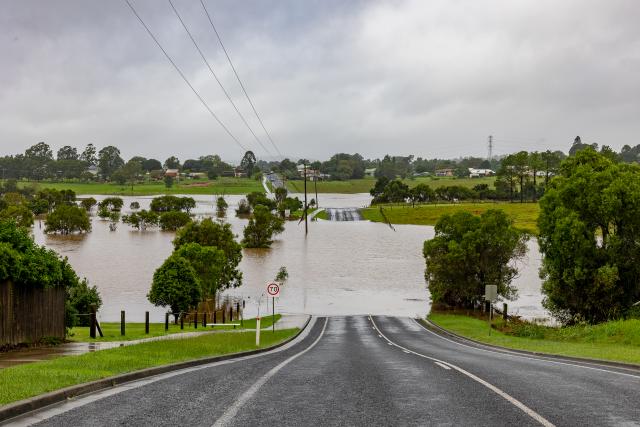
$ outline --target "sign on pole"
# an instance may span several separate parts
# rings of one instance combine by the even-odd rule
[[[274,298],[279,297],[280,291],[280,287],[278,283],[276,282],[271,282],[267,283],[267,292],[268,296]]]
[[[485,300],[487,301],[494,302],[496,301],[498,296],[497,291],[497,285],[486,285],[485,288]]]

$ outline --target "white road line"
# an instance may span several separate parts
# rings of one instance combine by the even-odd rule
[[[237,420],[233,420],[239,411],[259,390],[267,381],[288,364],[297,358],[301,356],[313,348],[322,338],[328,323],[328,318],[325,318],[325,323],[318,337],[310,346],[282,362],[273,368],[258,380],[235,401],[233,405],[226,410],[223,414],[213,425],[213,427],[220,427],[233,424]]]
[[[396,343],[394,345],[415,355],[432,361],[442,363],[459,372],[488,388],[524,412],[545,427],[554,427],[554,424],[547,420],[539,414],[502,390],[488,382],[465,370],[451,363],[410,350]],[[371,316],[368,316],[372,323],[372,324],[380,334],[390,341],[377,326]]]
[[[242,357],[193,367],[154,376],[121,384],[111,388],[81,396],[75,397],[65,402],[55,404],[45,409],[39,410],[22,415],[4,422],[1,426],[29,426],[43,421],[80,407],[111,396],[130,390],[145,386],[158,381],[204,369],[238,362],[274,354],[284,351],[299,343],[309,335],[317,319],[316,317],[312,317],[306,328],[293,340],[282,346],[267,352]]]
[[[569,366],[598,371],[640,379],[640,376],[616,371],[608,369],[594,367],[592,363],[591,366],[582,364],[558,361],[543,357],[534,357],[525,355],[507,350],[501,350],[501,351],[473,346],[447,338],[426,328],[425,326],[415,319],[413,319],[422,329],[431,334],[432,334],[441,339],[458,345],[480,351],[496,354],[516,357],[529,360],[540,361],[560,365]],[[595,365],[599,367],[604,365]],[[620,369],[628,369],[622,367]]]
[[[437,365],[441,367],[446,370],[449,370],[452,369],[448,366],[442,363],[438,362],[433,362]]]

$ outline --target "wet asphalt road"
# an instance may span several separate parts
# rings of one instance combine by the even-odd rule
[[[66,426],[128,425],[145,426],[171,425],[208,426],[218,425],[293,426],[316,425],[471,425],[475,426],[518,425],[598,426],[603,425],[640,425],[640,373],[623,369],[578,364],[503,353],[461,344],[428,331],[412,319],[403,318],[359,316],[316,318],[301,339],[283,350],[230,362],[225,362],[111,390],[104,395],[92,395],[35,415],[42,421],[37,425]],[[38,418],[24,418],[18,424],[33,423]]]

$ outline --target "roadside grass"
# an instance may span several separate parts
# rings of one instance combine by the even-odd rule
[[[512,218],[516,227],[533,234],[537,234],[537,220],[540,208],[538,203],[513,203],[503,202],[499,203],[485,202],[477,202],[475,203],[435,204],[417,205],[413,207],[408,204],[397,205],[376,205],[372,207],[361,209],[361,213],[365,219],[375,222],[385,222],[380,212],[380,206],[382,206],[385,215],[391,223],[398,224],[435,225],[438,219],[445,214],[451,214],[461,211],[465,211],[478,215],[490,209],[501,209]]]
[[[89,327],[75,327],[71,329],[67,339],[76,342],[97,342],[128,341],[147,338],[169,335],[178,333],[197,332],[205,332],[215,330],[234,330],[232,325],[209,327],[203,327],[200,323],[197,329],[192,325],[184,324],[184,330],[180,330],[180,325],[173,324],[173,318],[170,318],[169,331],[165,332],[164,327],[164,323],[150,323],[149,328],[149,334],[145,334],[145,323],[126,323],[125,328],[125,336],[120,335],[120,322],[106,322],[100,324],[105,337],[99,337],[99,334],[94,340],[90,336]],[[256,325],[256,319],[245,319],[242,326],[236,326],[236,330],[247,329],[255,329]],[[262,317],[261,322],[261,330],[273,326],[272,315]],[[279,313],[274,316],[276,322],[282,317]],[[233,323],[240,323],[240,321],[233,320]]]
[[[74,356],[67,356],[45,361],[5,368],[0,370],[0,405],[9,403],[70,386],[142,369],[211,356],[221,355],[256,349],[254,332],[228,332],[228,333],[210,334],[192,338],[150,342]],[[286,329],[262,334],[260,348],[267,347],[278,343],[294,335],[299,329]]]
[[[425,184],[434,189],[445,186],[461,186],[471,188],[479,184],[488,184],[491,189],[495,181],[495,177],[467,178],[441,177],[419,177],[406,179],[402,181],[410,187],[414,187],[420,184]],[[360,193],[368,193],[375,186],[376,178],[364,178],[341,181],[317,181],[317,187],[318,193],[343,193],[347,194]],[[304,183],[302,180],[286,181],[288,191],[298,193],[304,192]],[[309,194],[315,193],[315,183],[307,182],[307,190]]]
[[[567,327],[551,327],[527,323],[509,322],[505,323],[500,319],[495,319],[494,328],[489,336],[489,328],[486,320],[460,314],[448,314],[439,312],[430,314],[428,318],[436,324],[441,327],[462,336],[482,342],[507,348],[567,356],[588,358],[640,364],[640,320],[635,319],[612,321],[596,325],[582,325]]]
[[[51,188],[59,190],[66,189],[72,190],[78,195],[112,195],[135,196],[166,194],[190,194],[194,195],[201,194],[246,194],[253,191],[264,192],[261,181],[246,178],[221,177],[215,180],[189,180],[177,182],[169,189],[165,187],[164,182],[148,182],[134,185],[132,190],[131,185],[122,185],[114,183],[98,183],[92,182],[84,183],[80,182],[20,181],[19,186],[23,187],[34,186],[38,189]]]

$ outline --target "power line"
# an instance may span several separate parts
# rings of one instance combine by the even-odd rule
[[[236,70],[224,45],[218,32],[206,7],[203,0],[199,0],[203,8],[220,44],[231,67],[250,105],[262,128],[273,146],[281,157],[283,157],[282,154],[273,140],[270,134],[267,130],[252,101],[247,92],[245,87]]]
[[[239,146],[245,151],[247,150],[218,117],[213,111],[202,97],[192,85],[181,70],[162,46],[132,5],[129,0],[124,0],[137,18],[146,30],[149,35],[185,82],[212,116],[232,139]]]
[[[266,148],[250,126],[249,124],[243,115],[239,110],[227,91],[224,87],[208,61],[186,25],[184,21],[171,0],[168,0],[170,5],[178,19],[187,33],[193,44],[212,75],[237,113],[247,128],[264,151],[270,156],[273,154]]]

